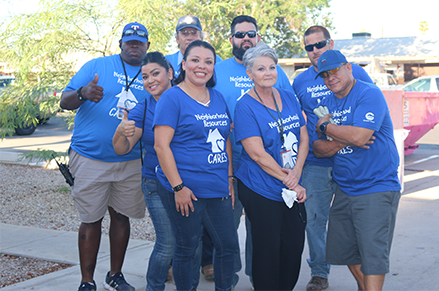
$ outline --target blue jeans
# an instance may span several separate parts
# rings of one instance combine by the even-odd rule
[[[246,240],[245,259],[246,261],[245,274],[248,275],[251,282],[253,285],[252,270],[252,250],[253,252],[252,244],[251,229],[250,222],[247,215],[245,217],[246,233]],[[243,205],[239,199],[237,187],[237,183],[234,184],[235,192],[235,203],[233,212],[234,214],[234,219],[236,230],[238,229],[240,224],[241,218],[243,211]],[[234,263],[234,274],[232,283],[235,287],[240,279],[238,273],[242,268],[241,255],[239,245],[235,254]],[[212,257],[214,253],[214,249],[206,248],[211,251],[204,253],[204,243],[206,242],[211,244],[211,240],[205,240],[203,236],[202,247],[203,251],[201,261],[201,267],[212,263]],[[194,286],[198,286],[199,279],[198,281],[196,277],[194,277]],[[196,257],[200,255],[199,249],[197,249]]]
[[[325,278],[329,277],[330,267],[326,262],[326,248],[327,226],[331,202],[335,192],[336,184],[332,178],[332,167],[326,167],[311,165],[305,165],[302,172],[302,186],[306,189],[307,199],[305,202],[305,206],[307,214],[307,222],[306,231],[310,257],[307,261],[311,269],[311,276],[317,276]]]
[[[200,230],[202,225],[209,234],[215,247],[214,267],[215,273],[215,290],[231,290],[234,265],[234,259],[235,253],[238,247],[238,240],[233,217],[233,211],[231,203],[231,199],[225,198],[198,198],[198,201],[192,201],[194,208],[194,212],[191,212],[188,217],[182,215],[176,210],[175,203],[175,193],[167,191],[159,182],[158,187],[158,192],[167,211],[170,218],[172,228],[175,238],[175,250],[173,260],[173,266],[174,280],[176,284],[177,290],[193,290],[193,259],[200,240]]]
[[[168,272],[172,261],[174,250],[175,241],[170,222],[167,213],[157,192],[157,180],[144,177],[142,177],[142,187],[148,211],[154,226],[156,234],[156,241],[149,260],[147,274],[146,273],[147,286],[146,290],[164,290]]]

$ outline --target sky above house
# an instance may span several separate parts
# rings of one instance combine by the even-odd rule
[[[393,37],[421,36],[420,26],[420,22],[425,21],[428,23],[428,29],[425,34],[426,37],[439,38],[439,18],[437,12],[437,4],[436,0],[401,0],[397,1],[383,0],[369,0],[365,1],[349,0],[330,0],[331,6],[329,10],[332,14],[333,18],[333,24],[335,28],[331,33],[332,39],[348,39],[352,38],[352,33],[365,31],[372,33],[372,38]]]
[[[350,39],[353,32],[371,32],[372,38],[389,37],[422,36],[419,26],[421,21],[427,21],[429,29],[426,31],[425,36],[435,38],[439,38],[439,18],[437,15],[437,5],[434,0],[418,0],[414,1],[404,0],[397,1],[381,0],[369,0],[365,1],[349,0],[331,0],[329,10],[332,14],[333,18],[333,24],[335,28],[331,33],[333,39]],[[38,7],[39,0],[0,0],[0,20],[10,15],[21,13],[29,13],[35,11]]]

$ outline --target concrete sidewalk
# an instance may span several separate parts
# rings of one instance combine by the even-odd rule
[[[417,290],[421,291],[438,290],[439,264],[439,146],[419,148],[413,155],[406,157],[405,168],[405,190],[401,198],[390,260],[390,273],[386,276],[384,290]],[[0,224],[0,252],[74,264],[71,268],[55,272],[3,288],[5,291],[16,290],[52,291],[77,290],[80,282],[80,275],[77,246],[77,233],[42,229],[4,224]],[[127,281],[139,290],[145,290],[146,286],[145,276],[148,260],[154,243],[141,240],[130,240],[123,271]],[[328,291],[335,290],[357,290],[357,286],[346,266],[332,266]],[[109,268],[109,252],[108,237],[104,236],[102,240],[95,275],[95,279],[98,285],[98,290],[104,290],[102,283]],[[306,285],[310,278],[310,270],[306,262],[308,255],[308,250],[305,243],[301,273],[295,290],[305,290]],[[251,285],[243,270],[239,272],[240,280],[235,290],[251,290]],[[201,276],[198,290],[214,290],[214,284],[207,281]],[[243,219],[239,231],[242,258],[244,254],[245,231]],[[168,283],[165,290],[175,290],[174,283]]]

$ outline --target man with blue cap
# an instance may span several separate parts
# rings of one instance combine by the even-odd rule
[[[74,130],[69,151],[70,160],[69,164],[74,180],[72,196],[81,221],[78,234],[78,244],[81,274],[81,283],[78,290],[83,291],[97,290],[97,286],[93,279],[100,242],[102,220],[108,210],[110,217],[110,269],[104,281],[104,287],[109,290],[128,291],[136,290],[125,279],[121,271],[130,234],[130,225],[129,218],[144,218],[146,206],[141,188],[141,174],[140,149],[138,144],[129,154],[119,156],[113,151],[112,137],[123,116],[122,110],[130,110],[149,95],[144,88],[141,73],[141,62],[149,47],[148,31],[141,23],[133,22],[124,27],[119,44],[121,50],[120,54],[97,58],[86,63],[72,78],[62,94],[60,108],[77,111]]]
[[[336,265],[347,265],[356,280],[360,290],[382,290],[385,274],[389,272],[389,258],[401,188],[398,177],[399,158],[393,134],[393,125],[384,95],[377,86],[355,79],[352,73],[352,66],[341,52],[336,50],[328,50],[318,58],[318,75],[332,93],[325,97],[315,111],[320,118],[316,124],[316,131],[321,138],[313,142],[313,150],[317,158],[334,157],[333,178],[337,185],[333,202],[330,212],[326,248],[326,263]]]
[[[202,26],[198,17],[191,15],[186,15],[181,17],[180,17],[177,23],[175,36],[177,44],[179,49],[176,53],[165,56],[169,63],[173,66],[176,77],[179,75],[181,62],[182,62],[185,51],[188,45],[192,42],[196,40],[203,40],[205,35],[205,34],[202,30]],[[216,54],[216,63],[220,62],[222,59]]]
[[[319,118],[314,114],[313,109],[318,106],[322,99],[331,93],[325,85],[322,78],[315,78],[318,72],[317,65],[318,58],[326,51],[334,49],[335,43],[326,27],[318,25],[313,25],[306,30],[303,36],[304,48],[311,64],[309,68],[297,76],[292,84],[297,97],[307,117],[307,129],[309,137],[309,152],[303,168],[302,177],[302,184],[307,192],[307,199],[305,202],[305,207],[307,214],[307,221],[306,230],[309,253],[307,260],[311,273],[311,278],[306,287],[306,291],[319,291],[329,288],[329,282],[330,266],[326,262],[326,246],[327,224],[331,205],[335,189],[335,183],[332,177],[333,158],[316,158],[313,152],[312,147],[313,141],[319,138],[315,130],[315,125]],[[373,82],[364,69],[360,66],[352,64],[353,75],[357,79],[372,83]]]

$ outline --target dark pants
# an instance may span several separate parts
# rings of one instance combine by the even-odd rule
[[[297,282],[300,270],[302,254],[304,245],[306,221],[306,212],[303,204],[294,203],[293,208],[288,208],[283,201],[274,201],[266,198],[258,194],[251,190],[238,180],[238,189],[241,201],[245,209],[251,223],[251,227],[253,247],[252,271],[254,287],[255,290],[292,290]]]
[[[215,290],[231,290],[234,265],[234,259],[235,253],[238,247],[238,240],[233,217],[233,210],[230,198],[200,198],[196,201],[192,201],[194,208],[194,212],[190,212],[188,217],[181,215],[181,212],[176,211],[174,193],[167,191],[159,182],[157,189],[161,199],[170,219],[171,225],[175,238],[175,249],[172,263],[173,269],[174,280],[176,284],[177,290],[193,290],[193,259],[200,240],[200,236],[201,224],[209,234],[215,248],[214,266],[215,274]]]

